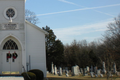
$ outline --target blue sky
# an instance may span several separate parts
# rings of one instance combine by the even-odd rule
[[[36,25],[39,26],[41,28],[46,26],[46,25],[50,27],[54,32],[57,37],[57,39],[60,39],[63,43],[64,44],[70,44],[74,39],[78,41],[86,39],[89,42],[100,39],[104,33],[107,28],[108,23],[113,22],[115,17],[117,17],[120,13],[120,0],[27,0],[25,4],[26,9],[28,9],[31,11],[35,12],[36,16],[39,18],[39,23]]]

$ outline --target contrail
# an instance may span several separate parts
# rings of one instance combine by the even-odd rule
[[[109,5],[96,7],[87,8],[77,9],[64,11],[56,12],[48,13],[35,15],[29,16],[25,16],[27,17],[40,16],[49,15],[62,13],[72,12],[85,10],[95,9],[104,8],[116,6],[120,6],[120,4],[112,4],[114,5]]]
[[[96,10],[94,10],[94,11],[105,14],[110,16],[115,17],[115,16],[108,13],[103,12]]]
[[[82,7],[87,8],[87,7],[75,4],[75,3],[64,0],[57,0],[59,1],[70,4]],[[114,17],[115,16],[108,13],[102,12],[97,10],[93,10],[95,11],[99,13],[100,13]]]
[[[64,0],[59,0],[59,1],[70,4],[78,6],[80,5],[75,4],[75,3]]]

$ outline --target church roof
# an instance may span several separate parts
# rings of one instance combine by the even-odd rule
[[[25,21],[25,22],[34,27],[37,28],[37,29],[45,34],[50,34],[48,32],[35,25],[26,20]]]

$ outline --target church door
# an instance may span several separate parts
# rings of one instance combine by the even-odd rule
[[[19,51],[18,48],[17,44],[12,40],[11,39],[9,40],[4,44],[2,54],[2,74],[19,74],[20,68],[20,58],[21,56]]]

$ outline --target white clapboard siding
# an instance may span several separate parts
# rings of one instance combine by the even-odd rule
[[[39,69],[43,71],[44,73],[44,77],[46,77],[46,60],[45,45],[45,33],[38,29],[37,26],[30,24],[32,23],[26,22],[26,50],[27,54],[26,52],[27,57],[26,55],[27,58],[27,62],[29,62],[29,56],[30,54],[31,62],[31,69]]]

